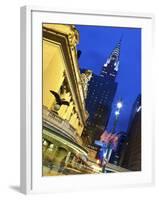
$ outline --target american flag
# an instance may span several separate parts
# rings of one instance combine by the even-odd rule
[[[110,139],[110,133],[106,132],[108,131],[106,129],[101,136],[100,138],[100,142],[101,141],[104,143],[108,144],[110,140],[109,137]]]
[[[106,129],[101,136],[100,139],[100,141],[108,145],[109,143],[111,145],[112,149],[114,149],[115,150],[117,146],[120,135],[116,134],[109,133]]]

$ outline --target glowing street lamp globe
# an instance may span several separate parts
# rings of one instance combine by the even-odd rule
[[[119,101],[117,104],[117,108],[120,109],[121,109],[123,105],[122,102]]]
[[[115,115],[117,116],[121,113],[118,111],[119,110],[115,111]]]

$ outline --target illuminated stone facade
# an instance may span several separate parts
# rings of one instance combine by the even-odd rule
[[[53,166],[55,163],[60,166],[62,162],[64,166],[76,159],[79,159],[79,163],[83,166],[87,159],[87,150],[82,147],[83,142],[82,141],[81,136],[88,117],[88,114],[85,108],[85,100],[87,93],[87,85],[92,73],[82,74],[82,76],[80,72],[78,63],[76,46],[79,41],[79,34],[73,25],[51,24],[43,24],[43,165],[47,166],[49,165]],[[47,175],[48,171],[43,169],[43,175]]]

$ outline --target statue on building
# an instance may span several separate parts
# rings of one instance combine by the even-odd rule
[[[85,100],[87,96],[88,87],[89,83],[88,83],[90,80],[92,76],[92,71],[90,70],[85,70],[81,75],[81,80],[84,91]]]
[[[60,109],[61,105],[65,105],[69,106],[69,102],[63,99],[61,99],[59,94],[54,91],[50,90],[51,94],[55,97],[56,101],[55,108],[54,106],[55,111],[58,111]]]

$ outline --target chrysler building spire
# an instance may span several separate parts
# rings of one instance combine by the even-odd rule
[[[102,69],[100,76],[104,77],[108,77],[114,80],[115,80],[116,76],[119,66],[120,49],[121,46],[122,36],[121,38],[117,44],[116,45],[116,46],[113,50],[111,54],[108,58]]]

